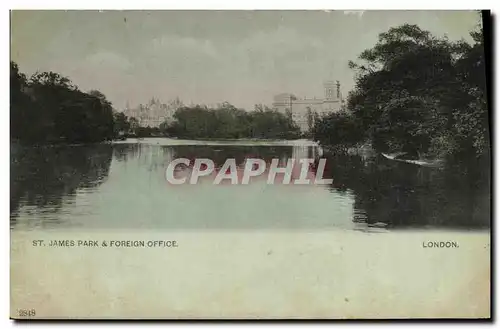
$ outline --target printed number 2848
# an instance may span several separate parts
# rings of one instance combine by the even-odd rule
[[[18,309],[18,316],[21,317],[32,317],[36,315],[36,313],[35,309]]]

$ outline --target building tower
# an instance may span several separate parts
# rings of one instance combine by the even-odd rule
[[[325,100],[334,100],[335,98],[336,93],[335,91],[337,86],[335,82],[333,81],[327,81],[323,83],[324,89],[324,96]]]

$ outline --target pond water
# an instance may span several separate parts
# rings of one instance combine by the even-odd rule
[[[104,229],[306,229],[316,230],[333,229],[362,230],[373,232],[402,229],[488,229],[490,225],[490,187],[489,168],[466,173],[450,171],[446,168],[429,168],[389,160],[379,156],[365,157],[350,155],[323,155],[327,159],[323,178],[332,178],[334,183],[327,185],[266,185],[266,179],[254,179],[247,185],[214,185],[210,179],[202,179],[198,185],[170,185],[165,178],[165,169],[174,158],[211,158],[219,167],[229,158],[234,158],[240,168],[247,157],[262,158],[269,164],[274,157],[283,162],[291,158],[317,157],[321,154],[316,144],[306,141],[265,141],[207,142],[164,139],[146,139],[141,141],[133,140],[110,144],[45,147],[11,147],[11,170],[10,223],[13,230],[73,228]]]

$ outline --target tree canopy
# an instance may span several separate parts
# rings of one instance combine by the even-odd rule
[[[480,156],[489,151],[488,110],[486,98],[486,76],[484,58],[484,37],[481,29],[471,32],[474,41],[472,45],[464,41],[452,42],[445,37],[439,38],[415,25],[406,24],[401,26],[390,28],[387,32],[381,33],[375,46],[362,52],[356,62],[350,61],[349,66],[356,74],[355,87],[348,95],[345,111],[333,114],[318,120],[314,129],[314,138],[324,144],[350,146],[369,142],[375,150],[383,152],[408,152],[419,155],[448,156],[463,154]]]
[[[292,139],[300,136],[300,129],[289,116],[259,104],[256,106],[254,111],[247,111],[237,108],[229,103],[225,102],[214,108],[210,108],[200,105],[179,108],[174,115],[175,120],[171,123],[165,123],[161,126],[169,135],[184,138],[217,138],[228,139],[247,138],[270,139]]]
[[[10,107],[11,115],[11,137],[20,142],[30,144],[57,143],[81,143],[98,142],[112,139],[114,135],[114,122],[112,105],[103,94],[96,90],[86,93],[78,89],[69,79],[54,72],[37,72],[28,79],[20,72],[17,64],[11,61],[10,71],[11,103]]]

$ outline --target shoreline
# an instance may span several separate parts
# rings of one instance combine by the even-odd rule
[[[147,144],[148,140],[154,140],[156,141],[161,140],[171,142],[171,145],[188,145],[188,143],[193,143],[193,145],[211,145],[211,143],[215,143],[214,145],[224,144],[233,145],[240,145],[245,146],[245,143],[255,143],[274,144],[272,146],[290,145],[319,146],[319,144],[309,139],[259,139],[255,138],[229,139],[185,139],[166,137],[150,137],[138,138],[134,137],[123,140],[116,139],[114,140],[91,143],[78,143],[34,144],[25,144],[14,141],[10,141],[10,148],[15,147],[38,148],[66,147],[71,146],[92,146],[97,145],[130,144],[134,143]],[[163,143],[162,145],[167,145]]]

